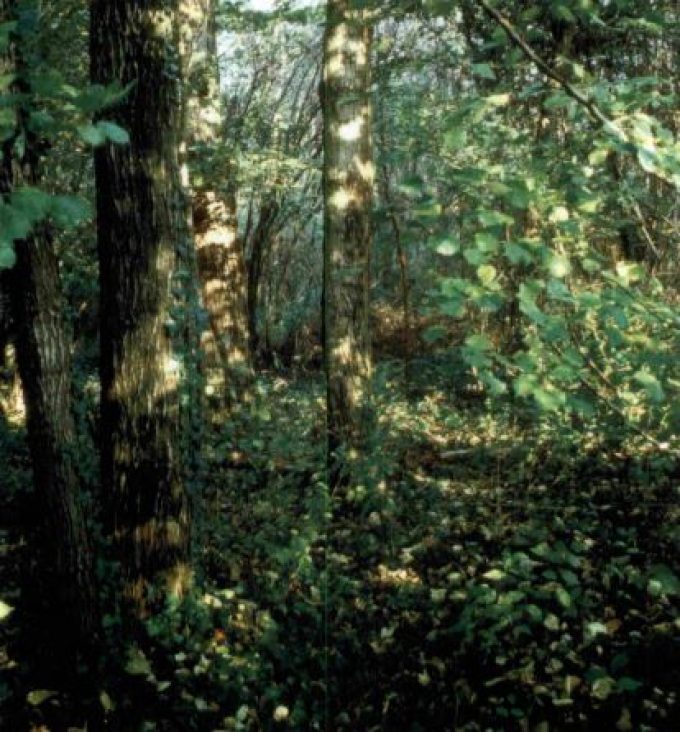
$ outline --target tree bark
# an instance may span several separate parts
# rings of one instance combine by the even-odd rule
[[[370,421],[370,400],[371,360],[369,326],[370,253],[372,234],[371,216],[374,176],[371,127],[372,119],[370,59],[372,32],[365,9],[355,9],[353,0],[328,0],[322,92],[324,130],[324,152],[323,175],[324,209],[323,331],[327,392],[327,426],[331,488],[338,488],[347,483],[353,462],[361,455]]]
[[[138,617],[148,613],[152,599],[183,595],[190,584],[190,510],[184,481],[180,445],[179,387],[182,354],[173,349],[173,336],[178,326],[172,295],[173,277],[180,253],[189,246],[178,154],[182,139],[181,88],[179,46],[179,0],[91,0],[91,50],[93,82],[135,84],[124,100],[105,114],[130,132],[130,145],[103,145],[95,153],[101,310],[101,387],[102,482],[104,495],[110,497],[113,538],[121,564],[124,593]]]
[[[29,531],[33,552],[35,572],[27,589],[30,602],[35,598],[37,605],[29,608],[42,616],[36,626],[35,645],[50,671],[58,671],[63,682],[75,675],[79,661],[90,662],[99,630],[99,617],[92,548],[81,501],[79,480],[75,468],[75,433],[71,410],[71,382],[70,341],[64,320],[58,263],[47,226],[42,225],[26,240],[15,242],[16,264],[2,279],[8,291],[19,375],[23,386],[29,447],[32,459],[35,506]],[[40,183],[38,141],[29,129],[27,107],[17,106],[15,135],[3,141],[0,168],[0,194],[11,205],[11,193],[22,186],[36,186]],[[15,74],[14,90],[20,99],[30,99],[31,89],[26,79],[24,62],[17,42],[12,42],[7,52],[0,57],[0,74]],[[0,24],[13,20],[16,9],[13,0],[0,0]],[[14,142],[19,135],[24,135],[23,152],[19,158]]]
[[[271,242],[277,218],[280,212],[280,203],[275,196],[270,196],[263,203],[260,210],[258,222],[252,234],[252,240],[248,262],[247,293],[247,302],[249,345],[251,356],[254,361],[258,361],[260,354],[261,340],[258,321],[258,312],[260,304],[260,288],[262,277],[264,273],[264,265]]]
[[[216,43],[215,0],[182,0],[182,53],[185,72],[186,103],[185,112],[190,186],[192,190],[192,217],[203,303],[208,313],[210,326],[202,336],[209,381],[230,403],[241,401],[252,379],[252,373],[248,340],[247,282],[242,243],[238,236],[236,201],[236,163],[229,151],[224,149],[224,126]]]

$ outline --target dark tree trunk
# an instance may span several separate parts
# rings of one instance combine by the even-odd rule
[[[362,453],[370,420],[370,403],[371,357],[369,323],[370,254],[372,234],[371,214],[374,177],[372,146],[372,108],[370,90],[370,60],[372,32],[365,9],[355,9],[352,0],[329,0],[327,7],[327,23],[324,44],[324,78],[322,88],[322,103],[324,123],[324,300],[323,305],[325,362],[327,378],[327,412],[331,486],[336,487],[345,482],[355,457]]]
[[[130,131],[129,146],[105,145],[95,152],[101,304],[101,383],[102,485],[112,504],[112,533],[122,567],[124,592],[139,617],[148,613],[150,599],[182,595],[192,580],[189,563],[190,513],[181,464],[179,399],[180,355],[173,350],[173,336],[179,325],[173,306],[173,277],[180,252],[187,247],[186,210],[180,175],[178,153],[182,138],[180,97],[179,0],[93,0],[91,7],[91,50],[93,82],[135,84],[123,102],[105,114]]]
[[[80,486],[74,464],[75,438],[71,407],[71,384],[70,341],[64,322],[58,263],[47,227],[41,225],[27,240],[15,242],[16,264],[1,280],[9,295],[18,368],[24,392],[29,446],[32,459],[35,499],[29,529],[35,571],[26,590],[30,600],[38,603],[28,609],[40,615],[34,640],[47,671],[63,674],[55,683],[64,682],[75,675],[79,661],[91,661],[99,626],[97,595],[94,576],[92,549],[81,503]],[[20,106],[16,110],[16,135],[25,134],[23,157],[17,158],[13,137],[3,142],[0,169],[0,195],[8,199],[16,188],[39,185],[37,141],[27,128],[27,111]],[[15,91],[31,98],[20,47],[14,43],[0,60],[0,74],[16,73]],[[11,21],[16,7],[9,0],[0,0],[0,23]]]
[[[257,361],[259,355],[261,340],[258,328],[258,310],[260,302],[260,288],[267,252],[275,223],[280,211],[280,206],[276,198],[269,198],[262,203],[258,222],[252,234],[252,240],[248,262],[247,298],[250,352],[253,360]]]

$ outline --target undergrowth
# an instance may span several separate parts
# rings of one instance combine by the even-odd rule
[[[528,429],[509,407],[490,416],[474,386],[421,370],[423,381],[404,386],[398,366],[383,369],[375,392],[380,450],[373,455],[351,510],[328,494],[325,483],[322,392],[316,379],[262,378],[255,403],[210,436],[201,547],[202,573],[193,596],[149,621],[146,639],[119,654],[104,676],[96,700],[104,728],[163,730],[540,730],[599,729],[671,731],[680,727],[677,691],[680,687],[680,504],[673,462],[667,453],[646,451],[636,442],[608,441],[588,427],[566,442],[560,425]],[[68,701],[24,683],[4,683],[5,709],[22,707],[21,721],[35,725],[48,722]],[[13,678],[8,656],[0,673],[5,680]]]

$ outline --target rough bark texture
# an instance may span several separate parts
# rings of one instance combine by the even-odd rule
[[[216,45],[215,0],[182,0],[182,53],[186,79],[185,115],[190,187],[192,191],[192,217],[203,303],[208,313],[210,328],[202,335],[209,384],[231,402],[241,399],[252,378],[248,341],[247,288],[243,249],[237,231],[235,162],[218,146],[223,145],[223,119]]]
[[[179,0],[93,0],[91,7],[91,48],[93,82],[135,84],[123,102],[105,113],[130,132],[130,145],[106,145],[95,151],[101,306],[101,418],[103,491],[112,500],[112,532],[122,566],[125,593],[140,616],[146,613],[152,596],[181,595],[190,583],[189,555],[190,511],[183,478],[179,445],[180,419],[178,402],[179,360],[173,353],[173,333],[177,326],[172,309],[173,275],[179,252],[186,245],[185,206],[180,177],[178,153],[182,136],[180,99],[179,28]]]
[[[324,73],[322,89],[324,128],[324,345],[327,380],[328,431],[331,485],[335,487],[342,483],[352,462],[361,452],[369,419],[371,364],[369,328],[369,272],[372,231],[371,214],[374,174],[372,155],[370,76],[371,29],[364,9],[353,9],[356,4],[350,0],[328,0],[324,50]]]
[[[3,278],[3,289],[7,289],[14,328],[18,370],[23,385],[29,446],[32,459],[35,508],[31,513],[32,524],[29,529],[35,571],[28,584],[30,600],[37,602],[29,610],[42,615],[35,629],[44,629],[35,640],[44,663],[64,676],[61,681],[74,674],[78,660],[90,660],[99,626],[92,551],[79,493],[79,482],[74,466],[74,425],[71,412],[71,384],[70,341],[64,320],[57,258],[47,229],[43,227],[26,240],[15,242],[16,264]],[[27,112],[20,107],[16,109],[16,135],[25,134],[22,158],[17,158],[14,136],[3,142],[0,166],[0,195],[6,197],[21,186],[36,186],[39,182],[37,139],[26,129]],[[21,51],[13,45],[0,59],[0,74],[17,74],[13,90],[28,96],[30,89],[24,81]],[[14,3],[8,0],[0,0],[0,24],[13,19]]]

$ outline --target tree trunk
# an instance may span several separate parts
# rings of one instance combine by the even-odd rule
[[[370,253],[372,234],[371,214],[374,176],[371,127],[370,64],[372,30],[368,22],[366,10],[354,9],[352,0],[328,0],[324,47],[324,73],[322,89],[322,102],[324,125],[324,272],[323,301],[325,366],[327,378],[327,424],[331,488],[336,488],[347,482],[353,461],[361,454],[370,420],[370,392],[371,366],[369,326]]]
[[[56,683],[75,676],[79,660],[94,661],[92,654],[99,629],[99,618],[92,549],[81,503],[79,480],[75,468],[75,433],[71,410],[71,384],[70,341],[64,322],[58,263],[47,228],[41,225],[27,240],[15,242],[16,264],[2,279],[9,293],[18,368],[24,392],[29,447],[32,458],[35,508],[30,528],[35,570],[28,592],[39,604],[30,608],[41,616],[34,630],[40,634],[34,639],[42,660],[51,670],[64,675]],[[11,204],[11,193],[19,187],[39,185],[37,139],[27,130],[28,111],[20,106],[16,111],[16,136],[24,134],[25,143],[21,159],[16,153],[14,136],[3,142],[0,169],[0,194]],[[0,74],[17,74],[14,89],[19,99],[31,96],[20,48],[12,42],[9,49],[0,59]],[[16,9],[13,1],[0,0],[0,23],[12,21]]]
[[[172,294],[176,263],[188,245],[184,196],[181,183],[178,153],[182,138],[179,61],[179,0],[93,0],[91,7],[91,50],[93,82],[135,84],[124,100],[105,114],[130,132],[130,145],[103,145],[95,154],[101,310],[101,451],[103,492],[111,500],[112,532],[122,570],[124,593],[138,617],[148,613],[150,599],[182,595],[192,581],[189,563],[190,513],[181,464],[179,398],[181,357],[172,346],[178,324]]]
[[[223,141],[223,114],[216,43],[215,0],[182,0],[182,51],[186,83],[185,119],[190,183],[192,190],[192,216],[203,302],[209,316],[210,327],[203,335],[207,372],[212,386],[230,402],[241,401],[252,379],[252,373],[248,343],[248,322],[246,274],[242,243],[238,236],[236,202],[236,164],[232,157],[219,148]],[[218,181],[225,181],[219,189]]]
[[[275,223],[280,211],[280,204],[275,197],[269,197],[262,204],[257,225],[252,234],[252,241],[248,263],[247,294],[249,342],[250,353],[253,360],[257,361],[259,357],[261,341],[258,326],[258,312],[260,301],[260,287],[267,253],[273,233]]]

